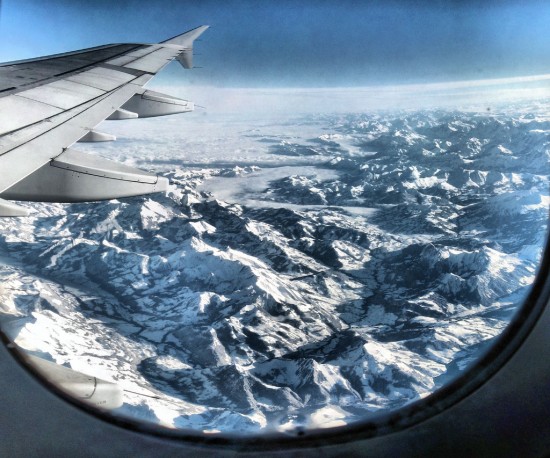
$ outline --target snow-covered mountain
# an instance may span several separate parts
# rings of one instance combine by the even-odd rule
[[[25,204],[34,209],[31,218],[0,220],[0,308],[3,328],[21,347],[59,363],[117,382],[125,389],[125,402],[119,413],[172,426],[213,431],[238,431],[331,426],[351,422],[373,411],[396,407],[429,394],[473,361],[505,327],[534,280],[547,229],[550,118],[545,103],[509,106],[489,113],[461,111],[432,111],[311,115],[275,122],[208,116],[185,124],[185,120],[142,120],[108,125],[126,130],[134,140],[91,150],[166,173],[173,183],[167,194],[88,204]]]

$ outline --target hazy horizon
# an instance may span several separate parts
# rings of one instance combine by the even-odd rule
[[[193,101],[202,109],[218,113],[232,113],[239,112],[264,113],[357,112],[372,110],[441,108],[459,108],[471,111],[489,111],[497,108],[501,105],[528,100],[542,100],[550,98],[550,75],[539,75],[534,77],[494,79],[440,83],[389,85],[354,87],[326,87],[322,88],[300,87],[276,88],[233,88],[209,86],[198,86],[165,85],[162,79],[152,81],[149,88]]]

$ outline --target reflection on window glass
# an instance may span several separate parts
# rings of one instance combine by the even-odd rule
[[[396,408],[429,395],[469,367],[507,326],[533,285],[546,236],[549,198],[548,187],[549,77],[450,83],[356,87],[360,80],[322,80],[324,65],[305,62],[303,70],[317,71],[314,87],[326,84],[334,89],[271,89],[194,88],[195,102],[210,101],[208,110],[181,117],[108,122],[101,127],[123,140],[109,144],[77,145],[77,149],[160,173],[172,181],[167,193],[88,204],[19,204],[32,210],[29,218],[0,218],[0,327],[26,353],[72,369],[73,373],[39,362],[47,377],[55,374],[73,395],[122,415],[176,428],[239,433],[339,426],[363,419],[372,413]],[[373,56],[380,72],[405,72],[397,58],[387,69],[381,63],[386,54],[384,46]],[[164,91],[187,97],[184,85]],[[456,67],[445,60],[446,82]],[[268,80],[232,82],[257,87]],[[283,80],[281,84],[298,86],[306,80]],[[88,388],[89,382],[105,391],[94,395]],[[477,45],[468,33],[463,46]],[[415,82],[425,76],[417,67]],[[418,57],[427,66],[429,55]],[[472,80],[472,73],[456,76]],[[228,61],[228,78],[234,69]]]

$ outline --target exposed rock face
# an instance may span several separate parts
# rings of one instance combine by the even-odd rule
[[[264,125],[265,135],[253,133],[259,149],[292,161],[272,169],[240,164],[187,169],[168,157],[161,164],[174,184],[168,194],[91,204],[33,204],[34,217],[0,220],[0,309],[4,317],[3,327],[21,347],[117,382],[127,391],[122,413],[177,426],[211,430],[237,431],[354,421],[371,411],[396,407],[429,394],[453,374],[465,368],[504,327],[530,288],[546,235],[548,211],[548,166],[550,121],[527,106],[494,114],[431,111],[388,115],[327,115],[299,120],[310,128],[279,137]],[[276,171],[284,165],[290,174],[281,177]],[[296,158],[303,158],[307,166],[297,165]]]

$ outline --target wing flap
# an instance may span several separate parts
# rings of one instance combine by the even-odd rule
[[[194,110],[194,104],[188,101],[153,91],[146,90],[141,94],[136,94],[127,102],[123,105],[123,109],[137,114],[139,118],[153,117],[188,112]]]
[[[79,173],[94,175],[107,178],[125,181],[141,182],[146,183],[155,184],[158,179],[157,175],[146,172],[139,169],[96,156],[70,149],[51,161],[51,166]]]
[[[4,198],[18,200],[46,202],[81,202],[103,200],[147,194],[154,192],[166,191],[168,186],[168,179],[145,171],[99,157],[69,149],[0,195]]]
[[[70,149],[50,162],[52,166],[80,173],[95,175],[118,180],[140,182],[154,184],[158,181],[157,175],[146,172],[136,168],[95,156],[79,152],[75,150]]]

